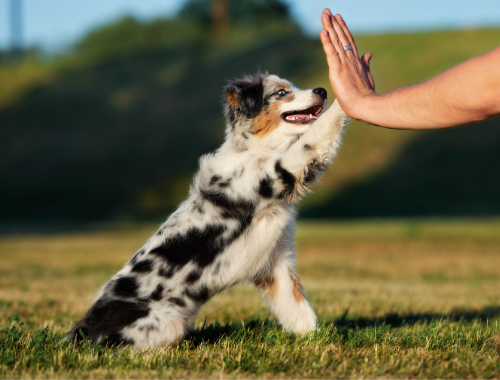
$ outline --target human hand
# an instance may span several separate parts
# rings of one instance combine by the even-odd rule
[[[358,110],[363,100],[376,94],[374,80],[370,72],[370,61],[372,57],[372,53],[367,53],[360,58],[359,57],[355,42],[346,24],[340,15],[333,16],[329,9],[324,9],[321,20],[324,28],[320,34],[321,39],[329,67],[329,76],[330,82],[339,103],[344,111],[350,116],[354,118],[358,115]],[[352,50],[344,50],[344,46],[352,46]]]

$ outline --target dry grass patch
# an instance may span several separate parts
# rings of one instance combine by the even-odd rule
[[[395,378],[418,377],[431,378],[500,377],[500,368],[498,351],[500,331],[500,247],[499,220],[483,221],[410,221],[334,223],[302,223],[297,231],[298,271],[312,304],[322,323],[320,330],[303,338],[287,334],[280,329],[262,299],[252,286],[241,285],[212,299],[202,310],[194,325],[197,331],[184,342],[170,348],[137,352],[126,350],[116,356],[113,349],[102,347],[76,347],[61,344],[61,339],[73,322],[86,312],[99,286],[118,270],[156,229],[154,225],[102,228],[94,231],[57,235],[13,235],[0,237],[0,377],[29,378],[153,378],[158,377],[305,378],[316,377]]]

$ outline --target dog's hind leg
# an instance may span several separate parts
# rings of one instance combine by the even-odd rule
[[[271,272],[255,280],[256,286],[263,292],[265,297],[273,312],[277,317],[281,325],[289,332],[303,334],[316,329],[317,323],[317,318],[315,313],[310,305],[294,268],[294,253],[292,247],[278,253],[279,255]]]

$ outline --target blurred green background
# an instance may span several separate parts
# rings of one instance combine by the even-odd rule
[[[259,70],[275,73],[305,88],[320,86],[327,88],[332,102],[334,96],[328,81],[328,71],[319,39],[307,35],[292,16],[287,5],[277,0],[260,1],[256,0],[230,1],[227,17],[213,15],[210,0],[189,0],[173,16],[144,21],[133,17],[125,17],[93,29],[67,49],[49,54],[34,48],[19,52],[1,52],[0,65],[0,224],[8,224],[156,220],[164,219],[185,197],[200,156],[222,144],[224,125],[219,98],[226,80]],[[301,218],[424,217],[471,217],[500,215],[500,118],[485,123],[448,130],[429,132],[394,131],[352,122],[348,128],[338,157],[311,194],[300,205]],[[499,47],[500,29],[491,28],[356,36],[359,52],[373,52],[372,69],[379,92],[425,80],[467,59]]]

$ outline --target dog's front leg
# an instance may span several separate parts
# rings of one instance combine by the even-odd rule
[[[289,332],[297,333],[303,335],[310,331],[315,330],[317,325],[317,318],[315,313],[310,305],[294,268],[294,253],[290,247],[280,252],[276,262],[271,272],[255,280],[255,285],[263,292],[267,302],[283,327]]]
[[[282,178],[287,178],[286,172],[292,175],[296,183],[296,190],[302,195],[309,184],[315,181],[320,173],[325,170],[333,158],[340,144],[343,127],[348,123],[349,119],[336,100],[333,105],[316,121],[310,127],[299,140],[292,145],[282,156],[282,163],[279,164],[284,168]]]

